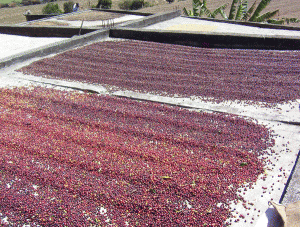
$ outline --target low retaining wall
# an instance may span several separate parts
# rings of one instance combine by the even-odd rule
[[[28,26],[24,26],[14,25],[10,26],[0,25],[0,33],[4,34],[17,35],[33,37],[60,37],[69,38],[79,34],[79,30],[81,35],[83,35],[97,30],[99,29],[93,28],[82,28],[80,32],[80,28],[76,27],[72,27],[60,26],[52,27]]]
[[[55,16],[56,16],[58,15],[44,14],[27,14],[29,15],[25,15],[26,19],[26,21],[38,20],[40,19],[47,18]]]
[[[300,49],[300,39],[296,39],[293,37],[267,36],[259,35],[238,35],[222,33],[213,33],[209,34],[201,32],[184,32],[176,31],[176,32],[161,30],[152,30],[129,28],[112,28],[110,31],[110,37],[119,38],[130,39],[134,39],[138,40],[159,42],[201,47],[218,48],[263,49],[286,50],[296,50]]]
[[[128,10],[120,10],[104,9],[93,8],[90,10],[97,11],[109,12],[114,13],[127,14],[134,15],[147,16],[154,15],[151,13],[146,13],[134,11]]]
[[[123,23],[121,27],[134,28],[139,28],[144,27],[160,22],[172,19],[177,17],[181,15],[181,11],[179,9],[178,11],[174,11],[162,13],[155,14],[150,16],[148,16],[145,18],[139,19],[134,21],[130,21],[126,23]]]

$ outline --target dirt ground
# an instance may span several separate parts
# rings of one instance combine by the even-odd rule
[[[4,8],[0,9],[0,24],[14,24],[21,23],[26,21],[25,17],[23,14],[26,10],[30,10],[34,14],[40,14],[45,4],[39,4],[41,5],[24,6],[20,6],[13,8]],[[269,5],[265,11],[272,11],[278,9],[280,10],[278,18],[286,17],[290,18],[295,17],[300,19],[300,7],[299,0],[273,0]],[[192,8],[192,0],[175,0],[173,3],[169,4],[164,0],[150,0],[150,3],[155,6],[145,8],[138,11],[145,12],[154,13],[170,11],[175,10],[182,10],[185,6],[188,10]],[[229,15],[231,0],[208,0],[208,7],[211,11],[222,5],[226,3],[230,3],[225,11]],[[97,0],[76,0],[79,4],[82,9],[89,9],[93,5],[97,5]],[[113,0],[112,9],[119,9],[118,5],[122,0]],[[63,4],[67,1],[57,1],[60,8],[63,9]],[[249,5],[253,4],[254,0],[249,0]],[[300,22],[296,25],[300,27]]]
[[[276,18],[296,18],[300,19],[300,7],[299,0],[272,0],[270,4],[267,7],[261,14],[279,9],[279,14]],[[145,8],[139,11],[145,12],[149,12],[152,13],[178,9],[181,10],[185,7],[188,9],[192,9],[192,0],[175,0],[175,2],[170,4],[166,3],[167,4],[161,4],[157,6],[154,6],[150,8]],[[232,0],[208,0],[207,2],[208,8],[212,11],[221,6],[224,4],[229,3],[226,9],[225,10],[226,14],[229,15],[230,8],[231,6]],[[256,0],[249,0],[249,4],[248,2],[249,8],[255,1]],[[300,23],[296,24],[295,25],[300,27]],[[256,2],[260,2],[261,1],[257,1]]]
[[[40,21],[36,22],[30,24],[33,26],[69,26],[69,24],[67,23],[62,22],[50,21]]]

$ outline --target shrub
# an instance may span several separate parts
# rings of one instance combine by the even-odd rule
[[[152,3],[148,2],[144,2],[143,8],[144,6],[144,8],[149,7],[153,7],[155,5]]]
[[[145,4],[144,0],[125,0],[119,4],[119,8],[125,10],[136,10],[142,8]]]
[[[15,2],[10,2],[12,3],[8,3],[8,6],[11,8],[13,8],[17,6],[17,3]]]
[[[142,8],[144,5],[144,0],[134,0],[132,1],[131,10],[136,10]]]
[[[41,4],[41,1],[39,0],[22,0],[21,4],[24,5],[32,5]]]
[[[36,5],[37,4],[41,4],[41,1],[39,0],[31,0],[31,4]]]
[[[125,10],[130,10],[131,4],[132,1],[130,0],[124,0],[123,2],[119,3],[119,8]]]
[[[0,3],[0,8],[6,8],[10,6],[7,4]]]
[[[96,8],[109,9],[111,8],[112,4],[112,0],[99,0],[97,5]]]
[[[42,13],[45,14],[61,14],[62,12],[59,8],[58,4],[50,3],[49,3],[42,9]]]
[[[75,4],[71,1],[67,2],[66,1],[63,5],[64,11],[64,13],[69,13],[73,12],[73,6]]]

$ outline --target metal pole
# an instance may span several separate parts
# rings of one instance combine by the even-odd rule
[[[79,35],[81,35],[82,26],[83,26],[84,19],[83,18],[79,32]]]

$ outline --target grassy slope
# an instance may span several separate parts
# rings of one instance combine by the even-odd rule
[[[25,18],[23,14],[28,8],[34,14],[40,14],[45,4],[39,5],[18,7],[14,8],[4,8],[0,9],[0,24],[14,24],[18,23],[25,22]],[[300,4],[297,2],[300,0],[272,0],[272,1],[267,8],[266,11],[272,11],[280,8],[280,13],[279,17],[295,17],[300,19]],[[153,13],[174,10],[179,9],[181,10],[185,7],[191,10],[192,6],[192,0],[179,1],[177,0],[174,3],[170,4],[163,0],[150,0],[158,3],[158,5],[149,8],[145,8],[139,11]],[[212,10],[226,3],[230,3],[226,10],[227,14],[229,14],[230,5],[232,0],[208,0],[208,8]],[[86,9],[93,5],[97,4],[97,0],[73,0],[74,2],[78,2],[82,8],[82,9]],[[112,9],[118,9],[118,3],[123,0],[112,0],[113,2]],[[58,1],[60,8],[63,9],[63,3],[67,1]],[[249,0],[249,5],[250,5],[256,0]],[[297,25],[300,26],[300,24]]]
[[[5,4],[7,4],[13,2],[20,2],[23,0],[0,0],[0,3]]]

